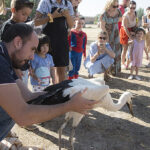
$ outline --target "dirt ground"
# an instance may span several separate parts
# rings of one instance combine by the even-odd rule
[[[144,56],[143,65],[140,70],[139,74],[143,81],[131,80],[127,79],[129,75],[129,70],[124,70],[117,77],[113,77],[112,81],[105,84],[108,84],[110,88],[110,92],[114,100],[117,100],[123,92],[128,91],[132,92],[133,96],[133,111],[135,117],[131,117],[128,110],[127,106],[124,106],[123,109],[117,112],[111,112],[98,108],[91,111],[89,116],[85,116],[80,123],[76,130],[75,139],[75,145],[74,143],[75,150],[150,150],[150,68],[146,68],[145,66],[147,62]],[[19,127],[16,124],[13,129],[17,134],[24,145],[37,146],[43,147],[47,150],[58,150],[58,130],[64,120],[64,115],[53,120],[46,122],[41,125],[36,125],[38,126],[38,130],[31,132]],[[96,36],[99,30],[96,26],[92,25],[88,25],[84,30],[88,36],[88,44],[87,49],[89,48],[89,44],[96,39]],[[69,150],[69,143],[68,139],[70,134],[71,124],[70,124],[63,130],[62,143],[62,150]],[[87,72],[82,65],[80,76],[87,78]],[[94,77],[100,76],[99,74]]]

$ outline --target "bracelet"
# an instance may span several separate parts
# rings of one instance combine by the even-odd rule
[[[48,13],[47,15],[49,18],[49,22],[52,23],[53,21],[53,19],[52,14]]]

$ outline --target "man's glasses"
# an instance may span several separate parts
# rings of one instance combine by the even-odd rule
[[[111,6],[114,8],[118,8],[120,6],[118,5],[114,6],[116,5]]]
[[[106,40],[106,37],[99,37],[99,39],[104,40]]]

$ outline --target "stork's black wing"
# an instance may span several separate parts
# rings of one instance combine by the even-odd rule
[[[63,91],[68,88],[70,87],[72,87],[68,84],[72,82],[72,80],[66,80],[62,82],[48,87],[43,91],[47,91],[47,93],[36,98],[32,100],[28,101],[28,104],[44,105],[51,105],[63,103],[69,100],[70,100],[69,95],[68,95],[65,97],[63,97]]]

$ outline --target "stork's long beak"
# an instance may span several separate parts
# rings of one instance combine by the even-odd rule
[[[128,103],[129,102],[126,103],[132,116],[134,117],[133,111],[132,107],[133,109],[132,104],[132,102]]]

